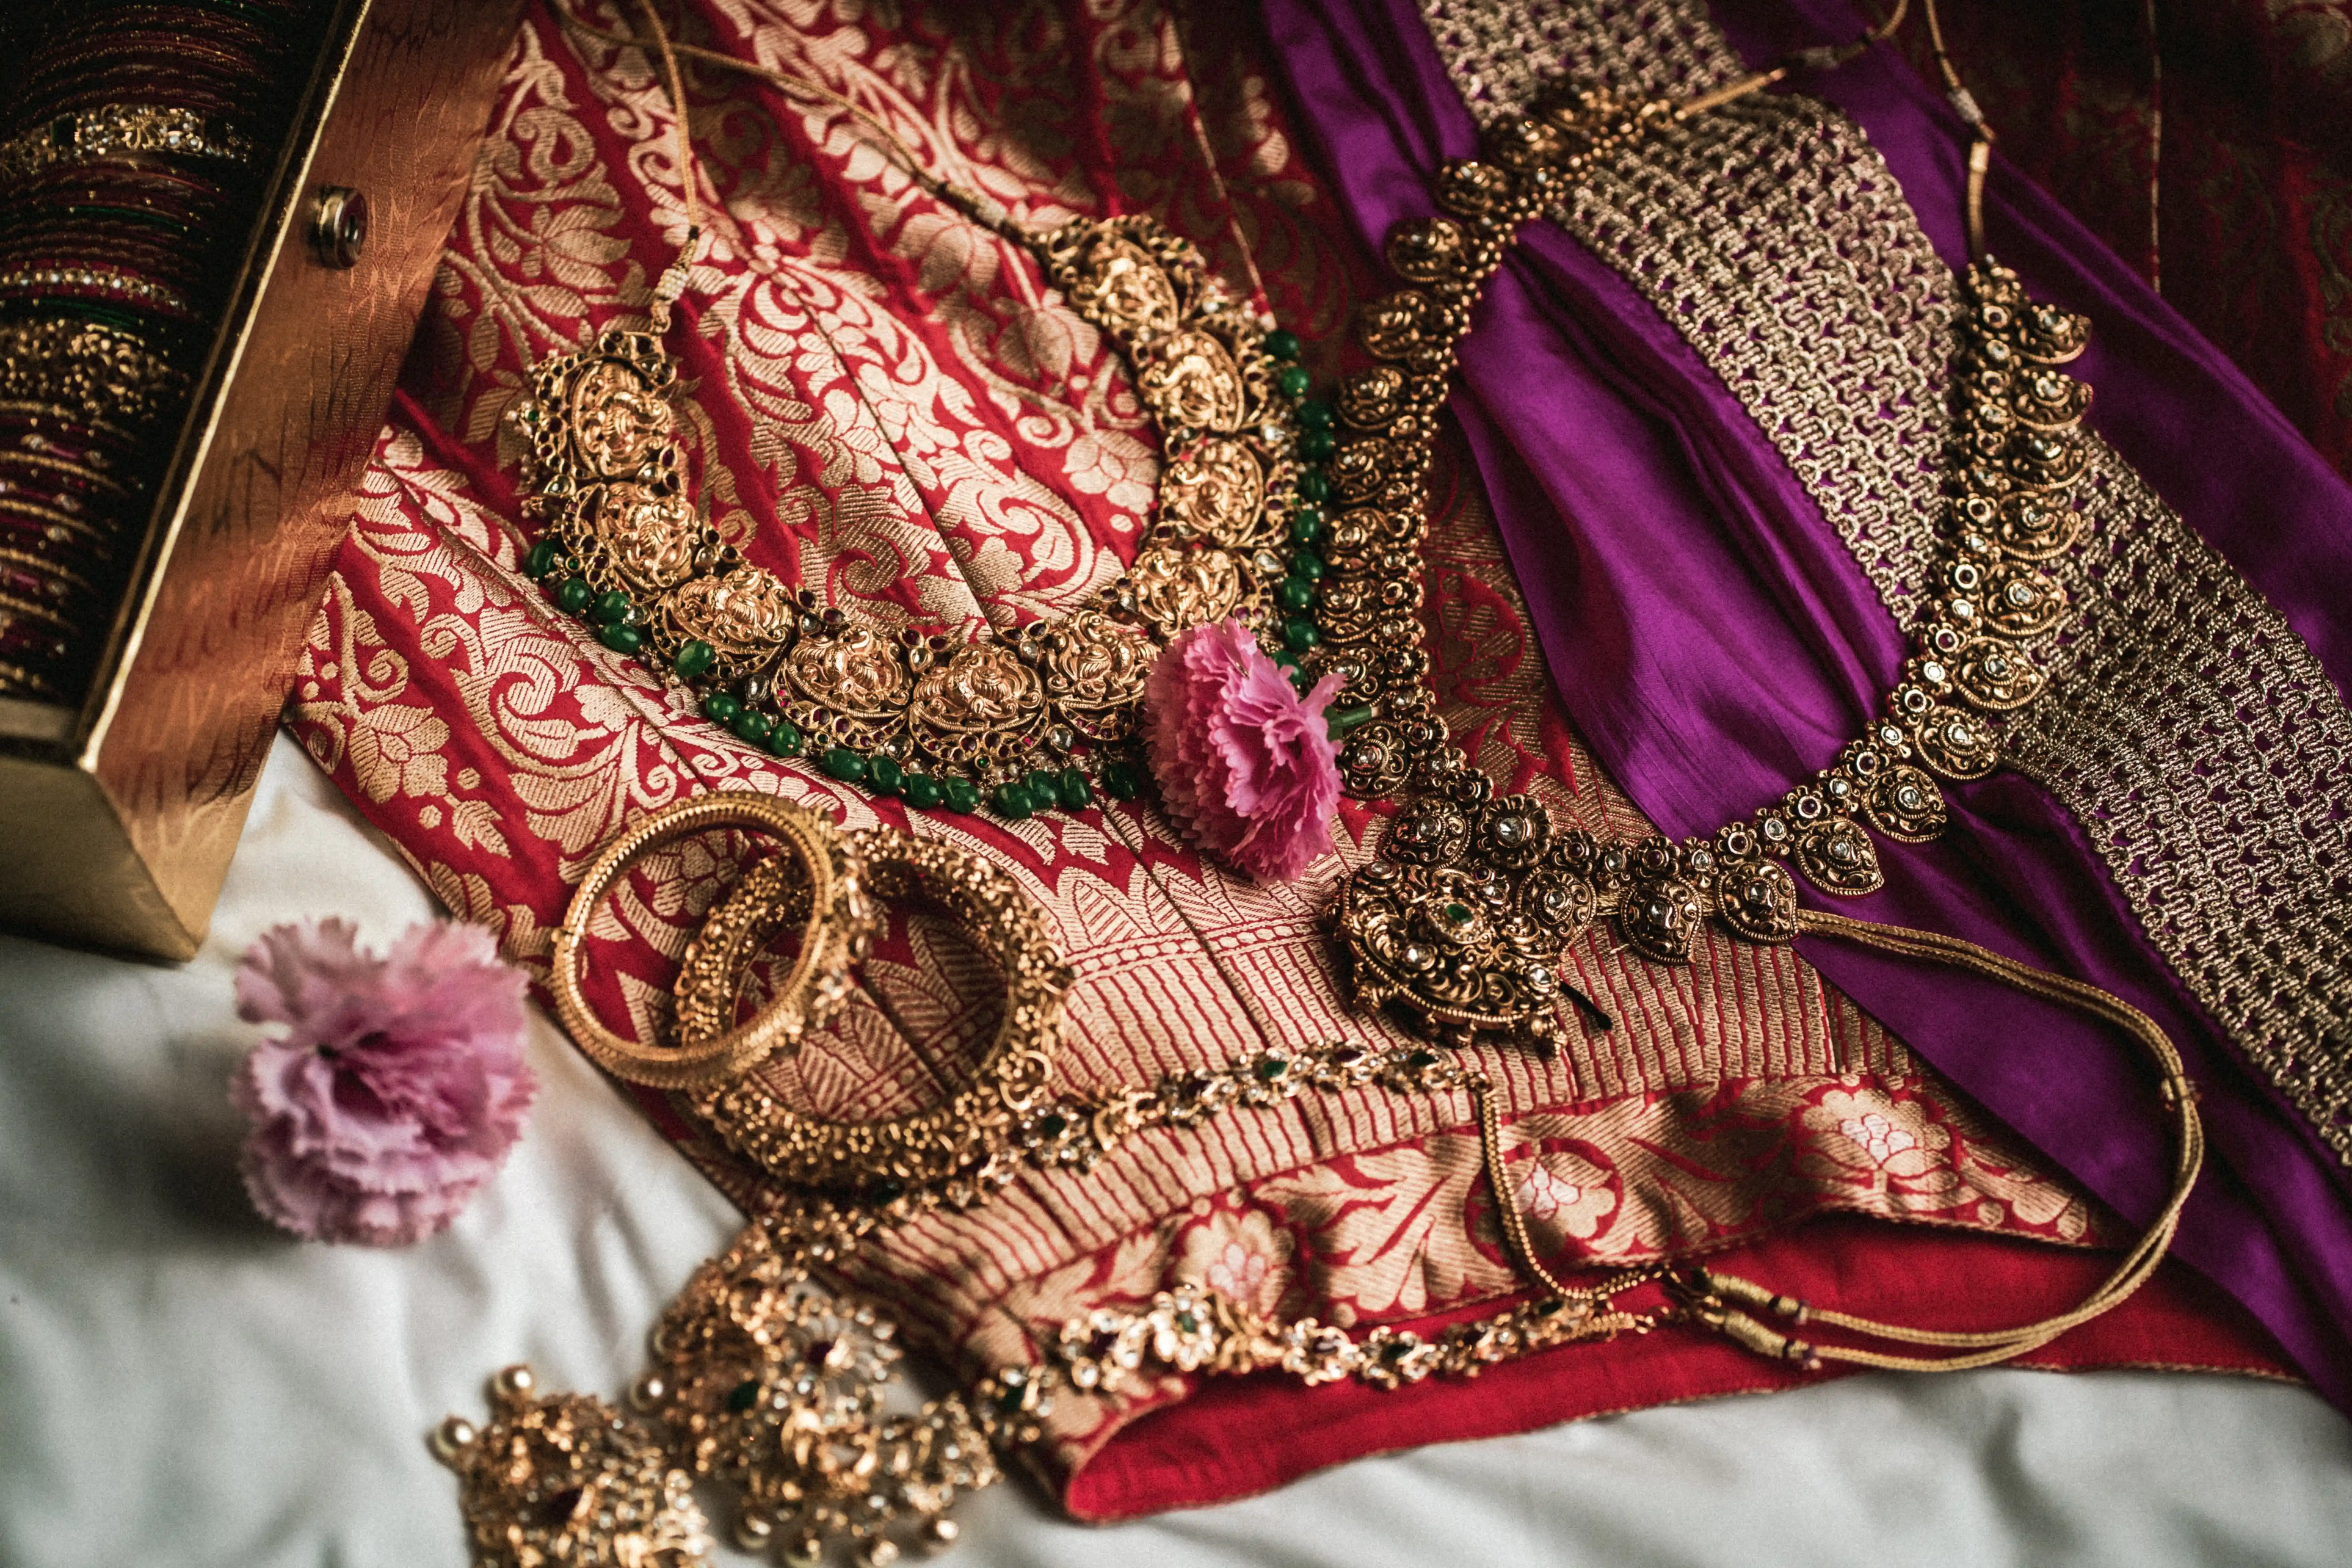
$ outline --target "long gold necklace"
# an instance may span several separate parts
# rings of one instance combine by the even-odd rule
[[[930,175],[901,140],[854,105],[802,79],[671,42],[646,4],[647,43],[565,22],[608,42],[649,48],[662,65],[688,220],[688,239],[652,292],[650,331],[610,328],[591,345],[540,362],[510,416],[529,442],[531,478],[524,508],[543,528],[523,560],[560,608],[590,621],[606,647],[640,658],[698,692],[703,715],[777,756],[810,755],[830,776],[919,808],[971,812],[983,804],[1008,819],[1139,794],[1144,776],[1129,752],[1150,663],[1169,637],[1236,615],[1297,656],[1318,640],[1307,610],[1318,595],[1325,475],[1313,466],[1336,447],[1331,406],[1312,398],[1295,335],[1275,329],[1217,278],[1196,248],[1148,216],[1076,218],[1043,232],[1015,222],[998,203]],[[892,635],[745,561],[688,497],[675,416],[666,402],[676,371],[663,342],[703,223],[677,61],[681,54],[842,104],[885,136],[926,192],[1034,257],[1047,279],[1125,362],[1166,458],[1156,503],[1130,565],[1067,616],[963,641],[910,629]]]
[[[2016,276],[1979,252],[1966,276],[1945,531],[1930,576],[1937,598],[1878,719],[1828,767],[1751,816],[1705,837],[1607,841],[1556,828],[1543,805],[1524,794],[1499,798],[1446,732],[1417,658],[1419,578],[1395,572],[1423,543],[1431,437],[1472,308],[1518,227],[1552,207],[1576,181],[1652,132],[1779,79],[1769,72],[1692,103],[1620,104],[1599,93],[1490,129],[1487,159],[1447,163],[1435,183],[1440,216],[1400,223],[1386,242],[1389,263],[1411,285],[1370,303],[1359,321],[1360,342],[1381,363],[1348,377],[1337,397],[1344,431],[1329,466],[1337,507],[1321,616],[1330,647],[1359,649],[1343,698],[1375,712],[1348,738],[1339,758],[1346,788],[1369,798],[1412,792],[1371,860],[1346,881],[1337,919],[1358,1003],[1395,1008],[1422,1030],[1460,1044],[1492,1030],[1549,1050],[1563,994],[1606,1019],[1559,980],[1556,954],[1600,920],[1612,920],[1622,944],[1654,963],[1685,963],[1706,920],[1749,942],[1786,943],[1820,921],[1801,909],[1790,868],[1832,896],[1866,895],[1885,884],[1868,826],[1900,841],[1933,839],[1947,824],[1939,784],[1985,777],[2000,762],[1994,716],[2031,702],[2044,683],[2021,643],[2049,632],[2065,609],[2063,592],[2037,564],[2073,545],[2083,521],[2067,495],[2086,467],[2079,425],[2091,392],[2058,368],[2084,351],[2084,319],[2027,300]]]

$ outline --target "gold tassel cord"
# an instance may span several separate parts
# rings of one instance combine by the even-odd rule
[[[1824,911],[1801,910],[1797,917],[1801,934],[1832,937],[1977,974],[2112,1024],[2133,1038],[2158,1068],[2158,1092],[2177,1121],[2169,1194],[2156,1217],[2102,1283],[2072,1310],[2016,1327],[1984,1331],[1928,1330],[1887,1323],[1806,1303],[1742,1277],[1697,1267],[1675,1282],[1686,1301],[1689,1317],[1760,1354],[1813,1368],[1830,1360],[1878,1370],[1945,1373],[1996,1364],[2027,1352],[2117,1307],[2149,1279],[2168,1251],[2183,1207],[2201,1171],[2205,1142],[2195,1089],[2170,1039],[2146,1014],[2102,988],[2033,968],[1965,940],[1910,928],[1887,926]],[[1542,1264],[1505,1180],[1499,1119],[1489,1092],[1474,1087],[1488,1181],[1512,1255],[1528,1277],[1570,1300],[1621,1290],[1634,1280],[1620,1278],[1593,1292],[1570,1290]],[[1813,1343],[1780,1331],[1755,1313],[1785,1321],[1790,1328],[1819,1325],[1877,1341],[1960,1352],[1946,1357],[1908,1356],[1836,1343]]]

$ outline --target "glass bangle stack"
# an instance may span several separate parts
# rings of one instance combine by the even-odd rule
[[[25,7],[0,40],[0,696],[69,704],[81,699],[179,417],[257,210],[258,195],[314,47],[320,0],[205,0],[179,4],[81,3]]]

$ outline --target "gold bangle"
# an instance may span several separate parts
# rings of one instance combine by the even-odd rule
[[[64,618],[59,606],[37,603],[25,595],[5,587],[0,587],[0,613],[29,623],[36,622],[60,637],[72,634],[79,629]]]
[[[56,402],[9,395],[23,388],[16,385],[9,359],[13,340],[8,329],[0,326],[0,416],[31,418],[35,433],[40,433],[42,421],[52,419],[64,426],[80,427],[110,440],[128,445],[135,439],[134,432]]]
[[[47,453],[25,449],[21,447],[0,446],[0,466],[20,465],[47,472],[54,472],[105,490],[114,498],[126,498],[130,492],[119,479],[87,461],[77,462]]]
[[[36,298],[64,299],[85,297],[90,291],[121,300],[134,301],[170,315],[193,316],[195,309],[188,299],[170,287],[114,267],[68,265],[57,267],[24,267],[0,272],[0,290],[72,289],[74,293],[52,293]]]
[[[0,406],[49,412],[126,437],[186,392],[186,378],[135,335],[100,324],[58,317],[0,323]]]
[[[0,659],[0,696],[63,700],[63,693],[58,686],[45,676],[26,666]],[[0,615],[0,630],[5,630],[6,617]]]
[[[778,1050],[794,1051],[804,1030],[831,1013],[847,994],[847,966],[863,953],[871,935],[872,915],[863,883],[865,869],[848,837],[815,811],[772,796],[740,790],[708,794],[676,803],[630,827],[604,849],[583,877],[556,936],[551,982],[560,1019],[580,1047],[610,1072],[630,1081],[672,1089],[699,1086],[748,1069]],[[779,903],[803,911],[803,939],[786,980],[758,1016],[739,1027],[703,1033],[673,1047],[627,1040],[603,1027],[581,991],[578,977],[579,951],[595,907],[637,859],[656,848],[698,832],[730,826],[758,829],[781,840],[788,853],[778,860],[795,868],[806,899]]]
[[[909,1186],[942,1182],[985,1165],[1013,1151],[1023,1116],[1045,1096],[1058,1046],[1063,1008],[1072,981],[1038,908],[1013,878],[969,850],[878,827],[847,835],[864,858],[877,899],[926,898],[973,929],[1000,965],[1007,989],[1003,1019],[971,1085],[936,1106],[904,1116],[871,1121],[833,1122],[801,1115],[750,1076],[693,1094],[691,1108],[734,1149],[783,1182],[887,1201]],[[680,1037],[689,1049],[731,1010],[743,969],[784,921],[766,879],[745,878],[717,908],[705,930],[720,932],[693,951],[676,984]]]
[[[48,168],[123,154],[158,153],[248,163],[255,158],[255,144],[237,133],[215,129],[203,113],[184,108],[109,104],[65,115],[0,144],[0,181],[20,182]]]
[[[14,566],[26,573],[65,584],[71,589],[83,593],[94,593],[94,587],[89,578],[70,565],[48,560],[5,542],[0,542],[0,564]],[[0,541],[7,537],[0,533]]]

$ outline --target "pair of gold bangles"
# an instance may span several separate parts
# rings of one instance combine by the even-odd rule
[[[625,830],[590,866],[556,934],[551,984],[561,1022],[590,1057],[620,1079],[685,1094],[698,1116],[772,1175],[797,1187],[867,1193],[943,1183],[985,1161],[1047,1092],[1070,976],[1039,909],[1012,877],[971,851],[882,826],[848,831],[816,811],[768,795],[728,790],[677,802]],[[795,1110],[773,1093],[755,1070],[772,1058],[794,1055],[805,1038],[840,1011],[851,993],[850,967],[867,955],[887,903],[926,900],[964,925],[996,963],[1006,989],[1001,1021],[970,1083],[936,1104],[887,1121],[830,1121]],[[597,910],[643,858],[688,837],[721,828],[751,829],[775,840],[781,851],[747,870],[713,905],[686,952],[675,985],[675,1038],[645,1044],[607,1029],[581,988],[583,953]],[[751,1017],[738,1022],[745,989],[769,944],[797,929],[799,944]]]

